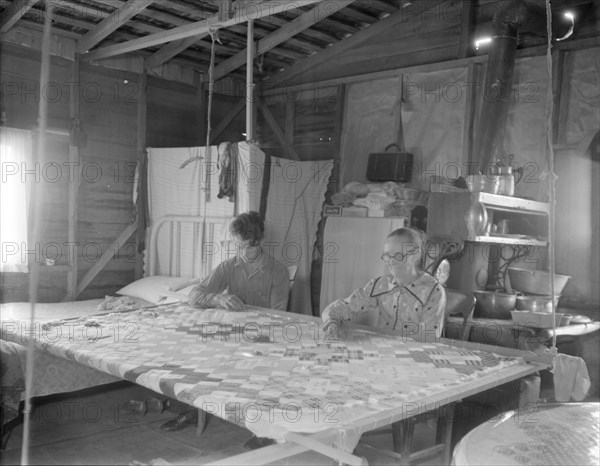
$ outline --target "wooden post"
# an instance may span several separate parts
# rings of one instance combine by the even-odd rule
[[[69,269],[67,275],[67,292],[63,301],[71,301],[76,299],[76,295],[78,275],[78,196],[81,178],[81,172],[79,146],[80,141],[71,139],[69,145],[69,163],[76,168],[72,171],[73,177],[69,179],[68,192],[68,253]],[[70,96],[69,106],[70,120],[72,125],[77,125],[80,118],[80,111],[79,90]],[[80,64],[79,55],[76,54],[75,59],[71,67],[71,81],[75,83],[79,84],[80,80]]]
[[[147,118],[147,70],[145,67],[139,78],[138,88],[137,115],[137,151],[138,157],[146,148]],[[136,280],[143,277],[143,256],[138,253],[134,271],[134,277]],[[138,172],[138,183],[141,182],[142,174]],[[138,198],[138,205],[142,208],[146,208],[146,206],[140,204]]]
[[[553,50],[553,65],[554,87],[553,91],[554,99],[553,126],[553,143],[556,144],[564,143],[564,137],[568,115],[567,108],[569,96],[569,81],[564,76],[568,76],[568,72],[565,68],[568,64],[568,52],[561,50]]]
[[[253,71],[253,64],[255,48],[254,39],[254,21],[250,20],[249,19],[247,27],[247,63],[246,82],[247,94],[246,117],[246,140],[251,141],[255,139],[254,110],[254,92]]]
[[[462,15],[458,54],[459,59],[467,57],[471,55],[471,44],[473,28],[474,10],[473,0],[463,0],[462,5]]]
[[[285,131],[285,137],[288,143],[293,146],[294,142],[295,124],[295,103],[292,99],[286,102],[286,108]]]

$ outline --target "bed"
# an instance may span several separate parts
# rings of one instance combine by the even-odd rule
[[[548,364],[525,352],[463,342],[440,341],[420,343],[378,330],[354,326],[338,341],[324,341],[319,318],[255,308],[240,313],[190,308],[185,301],[186,291],[195,281],[174,277],[150,276],[121,289],[122,298],[39,306],[38,332],[27,332],[18,316],[18,305],[8,305],[16,314],[2,313],[2,344],[24,348],[32,338],[39,358],[50,358],[59,370],[60,387],[52,386],[41,377],[38,382],[42,394],[54,390],[67,391],[81,388],[82,374],[94,385],[125,379],[247,428],[257,435],[273,438],[284,443],[262,449],[259,457],[254,451],[225,463],[251,464],[277,460],[311,449],[350,464],[360,464],[361,460],[350,453],[363,433],[441,406],[546,368]],[[176,222],[205,220],[177,218],[165,221],[171,231],[177,231]]]
[[[208,217],[168,215],[160,218],[153,224],[149,234],[149,247],[146,253],[147,277],[135,281],[119,290],[116,296],[80,301],[53,303],[38,303],[35,307],[35,323],[30,322],[30,302],[0,304],[0,320],[2,324],[0,339],[2,359],[2,423],[4,424],[17,416],[20,401],[24,399],[24,369],[26,365],[26,349],[25,342],[6,341],[5,335],[17,331],[24,333],[33,332],[47,340],[54,338],[43,328],[51,328],[53,322],[69,322],[92,315],[107,312],[143,308],[163,303],[182,302],[186,300],[190,289],[226,257],[227,248],[223,246],[226,228],[232,217]],[[31,396],[35,397],[69,392],[115,382],[122,379],[53,355],[37,347],[34,362],[34,375]],[[217,255],[215,245],[222,248]]]

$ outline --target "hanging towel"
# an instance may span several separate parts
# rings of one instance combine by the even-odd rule
[[[555,396],[556,401],[561,402],[567,402],[572,399],[575,401],[581,401],[585,399],[591,384],[587,368],[585,362],[582,358],[559,353],[554,360],[553,373]]]

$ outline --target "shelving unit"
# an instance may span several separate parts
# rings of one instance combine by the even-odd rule
[[[548,203],[519,198],[479,192],[471,193],[430,193],[428,211],[428,222],[427,226],[428,234],[436,236],[449,237],[459,241],[469,241],[479,243],[491,243],[509,245],[529,245],[543,247],[547,245],[547,217],[549,213],[549,207]],[[500,219],[508,219],[511,225],[510,233],[500,236],[492,234],[486,231],[487,224],[492,223]]]
[[[430,193],[428,209],[427,232],[429,236],[442,238],[461,244],[463,254],[451,263],[451,273],[448,285],[465,291],[471,291],[488,287],[503,288],[507,267],[513,263],[521,267],[537,268],[540,263],[545,261],[549,207],[548,203],[514,197],[478,192],[452,192],[448,193]],[[510,230],[508,234],[498,235],[488,230],[500,220],[507,220]]]

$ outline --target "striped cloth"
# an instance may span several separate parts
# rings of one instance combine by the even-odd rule
[[[302,162],[272,157],[265,223],[265,246],[274,253],[274,257],[286,266],[297,265],[297,272],[288,307],[289,312],[312,315],[310,287],[310,274],[318,223],[321,219],[322,207],[333,166],[332,160]]]

